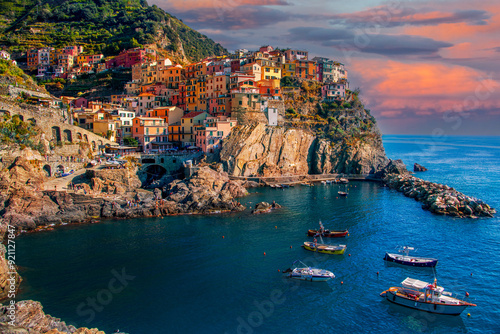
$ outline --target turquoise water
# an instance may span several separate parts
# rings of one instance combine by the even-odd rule
[[[41,301],[46,312],[77,326],[97,327],[109,333],[117,329],[130,333],[432,333],[500,333],[500,284],[500,243],[499,218],[464,220],[435,216],[421,209],[420,203],[374,183],[351,182],[349,198],[337,198],[338,185],[299,186],[284,190],[260,188],[241,201],[251,206],[260,201],[275,201],[285,207],[269,214],[252,216],[249,212],[208,216],[187,216],[115,221],[89,225],[61,227],[51,232],[24,235],[17,238],[17,258],[24,281],[18,299],[32,299]],[[410,168],[415,161],[430,169],[419,177],[452,186],[465,193],[482,199],[494,207],[500,208],[500,138],[458,137],[435,141],[428,137],[406,136],[384,136],[384,144],[389,158],[402,158]],[[463,295],[466,291],[478,306],[468,309],[459,317],[434,315],[392,305],[380,297],[379,293],[409,277],[430,281],[434,279],[433,270],[387,265],[382,259],[386,251],[394,251],[397,245],[411,245],[417,248],[416,255],[439,257],[436,273],[440,286]],[[346,255],[342,256],[316,254],[305,251],[300,246],[306,239],[306,229],[316,227],[319,219],[330,229],[349,228],[350,237],[337,240],[347,245]],[[336,278],[326,283],[297,282],[282,278],[281,270],[288,268],[295,259],[335,272]],[[115,278],[124,273],[121,282]]]

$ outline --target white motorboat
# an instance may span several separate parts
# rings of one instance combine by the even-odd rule
[[[327,281],[335,277],[333,273],[327,270],[323,269],[315,268],[306,266],[305,264],[298,260],[293,263],[299,262],[304,267],[296,267],[293,269],[288,269],[283,272],[288,273],[288,277],[294,279],[314,282]]]

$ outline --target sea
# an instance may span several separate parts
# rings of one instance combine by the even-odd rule
[[[192,215],[124,220],[108,220],[93,224],[56,227],[54,231],[22,234],[16,238],[16,261],[23,279],[17,301],[30,299],[42,302],[45,312],[77,327],[99,328],[109,334],[117,330],[133,334],[172,333],[500,333],[500,213],[493,218],[461,219],[434,215],[422,209],[421,203],[373,182],[350,182],[348,198],[338,197],[339,185],[294,186],[288,189],[256,188],[240,202],[250,208],[260,201],[277,202],[284,207],[267,214],[251,215],[249,209],[240,213],[205,215]],[[410,170],[416,162],[429,169],[416,175],[420,178],[447,185],[500,209],[500,137],[446,137],[383,135],[387,157],[402,160]],[[379,295],[391,286],[398,286],[406,277],[437,283],[448,291],[464,296],[477,306],[468,308],[459,316],[434,315],[392,304]],[[327,241],[348,245],[344,255],[317,254],[301,249],[308,229],[317,228],[320,220],[329,229],[349,229],[349,237]],[[383,262],[384,252],[396,252],[399,246],[415,247],[414,255],[439,258],[436,269],[406,267]],[[282,273],[297,260],[311,266],[333,271],[335,278],[327,282],[304,282],[288,279]]]

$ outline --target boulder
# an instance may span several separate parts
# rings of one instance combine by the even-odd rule
[[[421,165],[417,163],[415,163],[414,166],[413,170],[416,172],[423,172],[428,170],[428,169]]]
[[[281,206],[273,201],[273,203],[272,204],[265,202],[261,202],[256,204],[254,209],[253,209],[251,213],[254,214],[266,213],[270,212],[274,209],[282,208],[281,207]]]

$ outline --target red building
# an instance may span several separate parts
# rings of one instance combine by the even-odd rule
[[[142,49],[136,48],[128,50],[121,51],[119,55],[113,58],[106,61],[106,67],[107,69],[119,67],[131,68],[134,65],[143,62],[146,58],[147,55],[151,55],[151,57],[156,58],[156,51],[144,48]]]

